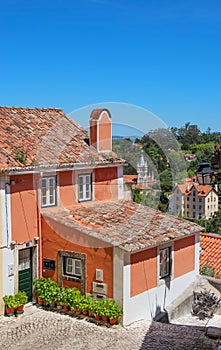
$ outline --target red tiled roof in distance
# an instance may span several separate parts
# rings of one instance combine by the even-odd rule
[[[215,272],[215,274],[220,275],[220,279],[221,277],[221,235],[215,234],[201,233],[200,238],[200,246],[202,249],[202,251],[200,255],[200,265],[201,269],[206,264],[213,268]]]
[[[205,197],[214,189],[212,186],[208,185],[201,185],[197,183],[193,182],[187,182],[184,184],[179,184],[177,185],[182,194],[186,195],[190,195],[193,188],[194,187],[197,192],[197,195],[200,197]]]
[[[137,181],[138,175],[123,175],[123,180],[126,182],[133,183],[137,183]]]

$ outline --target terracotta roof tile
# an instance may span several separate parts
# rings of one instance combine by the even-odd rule
[[[184,184],[181,184],[177,185],[182,194],[186,195],[186,196],[190,195],[193,188],[194,187],[197,192],[197,195],[200,197],[206,197],[213,189],[213,187],[209,185],[201,185],[197,183],[193,182],[188,182]]]
[[[207,264],[212,267],[215,271],[215,273],[220,275],[221,278],[221,235],[215,234],[211,234],[201,233],[200,240],[200,246],[203,250],[201,254],[200,255],[200,266],[202,267],[206,264]]]
[[[0,156],[0,160],[1,168],[8,168],[19,169],[36,166],[51,166],[56,164],[58,167],[69,165],[87,163],[92,164],[103,164],[111,162],[105,156],[97,153],[94,147],[89,147],[87,142],[88,136],[88,132],[66,115],[61,109],[47,108],[32,108],[10,107],[0,107],[0,145],[1,149]],[[113,153],[113,160],[119,162],[117,156]]]
[[[119,246],[123,249],[129,251],[135,251],[149,247],[158,245],[158,244],[200,232],[201,227],[193,223],[136,203],[131,201],[121,200],[123,201],[103,202],[88,202],[80,205],[68,211],[63,209],[59,211],[55,208],[45,212],[44,215],[68,226],[74,228],[91,236],[99,239],[111,245]]]
[[[125,182],[133,183],[137,183],[137,181],[138,175],[123,175],[123,178]]]

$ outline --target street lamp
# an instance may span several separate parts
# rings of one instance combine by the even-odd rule
[[[211,183],[214,172],[211,168],[210,164],[205,162],[199,164],[199,167],[196,173],[197,181],[200,185],[206,185]]]

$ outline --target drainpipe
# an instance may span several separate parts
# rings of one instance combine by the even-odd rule
[[[39,177],[37,177],[37,184],[36,189],[37,187],[36,196],[36,200],[37,218],[37,228],[39,237],[38,244],[39,262],[39,278],[43,277],[42,276],[42,237],[41,220],[41,213],[39,209],[40,202],[39,197]]]
[[[8,193],[7,189],[9,185],[10,187],[10,183],[5,183],[4,189],[5,191],[5,207],[6,223],[6,234],[7,240],[6,245],[0,246],[0,249],[9,248],[10,244],[9,246],[9,230],[8,225],[9,221],[8,216],[8,201],[7,197]]]

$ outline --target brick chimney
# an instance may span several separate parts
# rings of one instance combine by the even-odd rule
[[[112,124],[110,112],[106,109],[96,109],[91,112],[90,121],[90,145],[94,146],[98,152],[112,152]]]

